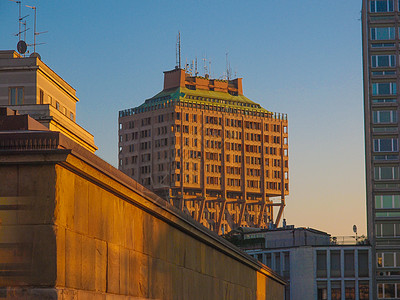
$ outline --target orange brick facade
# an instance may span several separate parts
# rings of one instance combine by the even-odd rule
[[[215,232],[222,234],[240,226],[266,228],[272,223],[278,223],[282,215],[285,195],[289,194],[288,165],[288,124],[286,115],[271,113],[243,96],[241,78],[230,81],[210,80],[206,78],[192,77],[179,69],[165,73],[164,90],[138,107],[120,112],[119,123],[119,169],[143,185],[147,187]],[[271,197],[279,197],[278,203],[272,201]],[[274,207],[279,208],[279,212],[274,214]]]

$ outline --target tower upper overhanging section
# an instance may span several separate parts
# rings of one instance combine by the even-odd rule
[[[150,110],[155,108],[159,108],[180,102],[191,104],[211,105],[222,108],[226,111],[239,112],[246,114],[250,114],[275,115],[273,113],[265,109],[259,104],[252,101],[243,95],[242,77],[231,80],[210,79],[208,75],[204,77],[200,76],[192,76],[183,69],[177,68],[176,69],[164,72],[164,86],[162,91],[151,98],[147,99],[143,104],[137,107],[120,111],[120,117]],[[287,119],[285,114],[275,114],[276,117]]]

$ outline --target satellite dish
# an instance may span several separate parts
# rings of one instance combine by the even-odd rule
[[[17,43],[17,49],[20,54],[25,54],[27,50],[27,43],[26,45],[25,41],[21,40]]]
[[[37,52],[33,52],[30,56],[31,57],[36,57],[40,59],[41,61],[41,57]]]
[[[353,232],[356,233],[357,233],[357,226],[355,225],[353,225]]]

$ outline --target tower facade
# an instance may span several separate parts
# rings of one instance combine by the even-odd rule
[[[400,3],[396,0],[383,0],[377,1],[363,0],[362,15],[363,57],[365,132],[366,179],[367,197],[367,224],[368,236],[371,242],[373,250],[373,294],[378,299],[400,299],[400,189],[399,166],[399,125],[398,121],[399,99],[397,89],[399,82],[399,29]]]
[[[164,90],[137,107],[119,111],[119,169],[193,217],[215,232],[222,234],[240,226],[264,228],[280,222],[285,204],[285,197],[289,192],[288,163],[288,124],[286,115],[269,112],[243,95],[241,78],[230,80],[219,80],[206,77],[193,76],[182,69],[177,68],[171,71],[164,72]],[[278,197],[278,201],[273,201],[272,197]],[[274,216],[274,206],[277,210]]]

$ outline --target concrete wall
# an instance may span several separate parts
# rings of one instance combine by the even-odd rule
[[[314,251],[312,247],[300,247],[291,249],[290,254],[290,265],[291,270],[290,277],[290,288],[291,300],[316,299],[314,287],[314,260],[313,251]],[[309,293],[313,290],[312,294]]]
[[[9,287],[0,289],[0,298],[11,299],[162,299],[284,299],[284,282],[271,271],[242,253],[236,248],[204,228],[199,226],[187,216],[173,208],[126,176],[87,151],[75,146],[76,150],[60,150],[4,152],[0,156],[0,267],[0,285]]]

